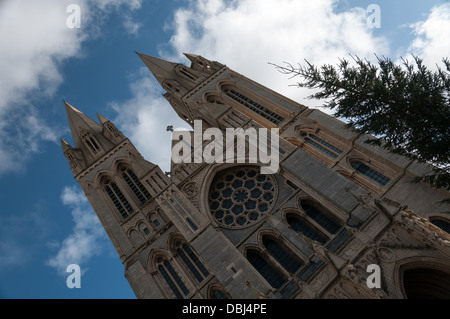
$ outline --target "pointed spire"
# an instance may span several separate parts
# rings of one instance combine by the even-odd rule
[[[68,150],[72,149],[73,147],[66,141],[62,138],[61,139],[61,143],[63,150],[64,153]]]
[[[102,126],[80,111],[68,103],[64,102],[71,131],[74,143],[76,148],[81,148],[82,144],[80,138],[82,130],[93,132],[102,132]]]
[[[98,113],[97,112],[97,116],[100,122],[101,125],[102,123],[102,125],[106,123],[107,122],[108,122],[110,121],[103,116]]]
[[[169,79],[174,77],[174,69],[178,64],[168,61],[154,57],[143,54],[137,52],[137,54],[152,73],[157,80],[162,85],[165,79]]]
[[[192,54],[188,53],[183,53],[190,61],[194,63],[195,61],[199,56],[199,55]]]

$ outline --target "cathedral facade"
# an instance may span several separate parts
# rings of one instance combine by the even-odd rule
[[[100,115],[96,122],[66,102],[66,110],[73,138],[74,147],[62,139],[63,150],[75,178],[82,188],[115,248],[125,268],[125,275],[137,298],[163,299],[238,299],[271,298],[280,299],[349,298],[450,298],[450,206],[439,202],[449,197],[450,193],[422,184],[412,184],[411,180],[429,171],[430,167],[364,143],[368,137],[346,128],[344,123],[320,111],[297,103],[251,80],[220,63],[196,55],[186,54],[192,65],[188,66],[137,53],[165,90],[164,96],[179,116],[194,128],[196,121],[201,123],[202,130],[217,128],[223,131],[254,128],[278,131],[279,142],[275,151],[279,160],[276,172],[263,175],[261,163],[246,161],[227,162],[183,161],[171,164],[171,172],[163,172],[160,167],[146,160],[112,122]],[[243,156],[249,160],[248,151],[255,142],[248,139],[244,144]],[[199,146],[185,141],[195,154],[196,147],[205,147],[210,141],[202,141]],[[232,148],[232,155],[243,150],[233,144],[225,144],[225,149]]]

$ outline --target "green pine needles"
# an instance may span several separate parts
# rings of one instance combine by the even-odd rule
[[[372,136],[365,143],[380,146],[390,151],[424,163],[431,164],[429,172],[416,178],[414,182],[426,182],[437,188],[450,190],[450,62],[447,57],[443,59],[444,69],[437,67],[437,71],[431,71],[424,65],[423,60],[415,56],[412,62],[402,59],[402,63],[398,64],[387,58],[377,58],[377,64],[352,56],[352,62],[341,58],[337,66],[329,65],[315,66],[307,61],[305,65],[296,67],[286,62],[284,66],[272,64],[282,73],[301,79],[295,86],[317,90],[308,98],[324,100],[324,106],[333,110],[335,117],[345,119],[351,127],[362,133],[366,133]]]

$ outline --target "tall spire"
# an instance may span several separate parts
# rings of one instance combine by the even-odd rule
[[[97,116],[99,120],[102,125],[108,122],[109,122],[109,120],[103,116],[98,113],[97,112]]]
[[[62,138],[61,139],[61,145],[63,149],[64,154],[67,150],[68,150],[72,149],[71,145],[66,141]]]
[[[76,148],[82,148],[81,135],[83,130],[89,131],[93,133],[100,133],[101,135],[102,130],[102,126],[80,111],[68,103],[64,102],[69,123],[74,143]]]
[[[136,52],[141,59],[161,85],[163,85],[164,80],[174,78],[174,70],[178,64],[168,61]]]
[[[196,59],[200,57],[199,55],[191,54],[187,53],[183,53],[190,61],[194,63],[196,60]]]

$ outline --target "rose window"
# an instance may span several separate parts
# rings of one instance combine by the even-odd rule
[[[275,201],[276,189],[276,184],[274,178],[270,175],[264,175],[259,173],[259,168],[247,167],[238,167],[219,173],[214,179],[209,194],[209,206],[213,217],[221,226],[229,228],[238,228],[248,226],[256,222],[265,214],[270,211]]]

